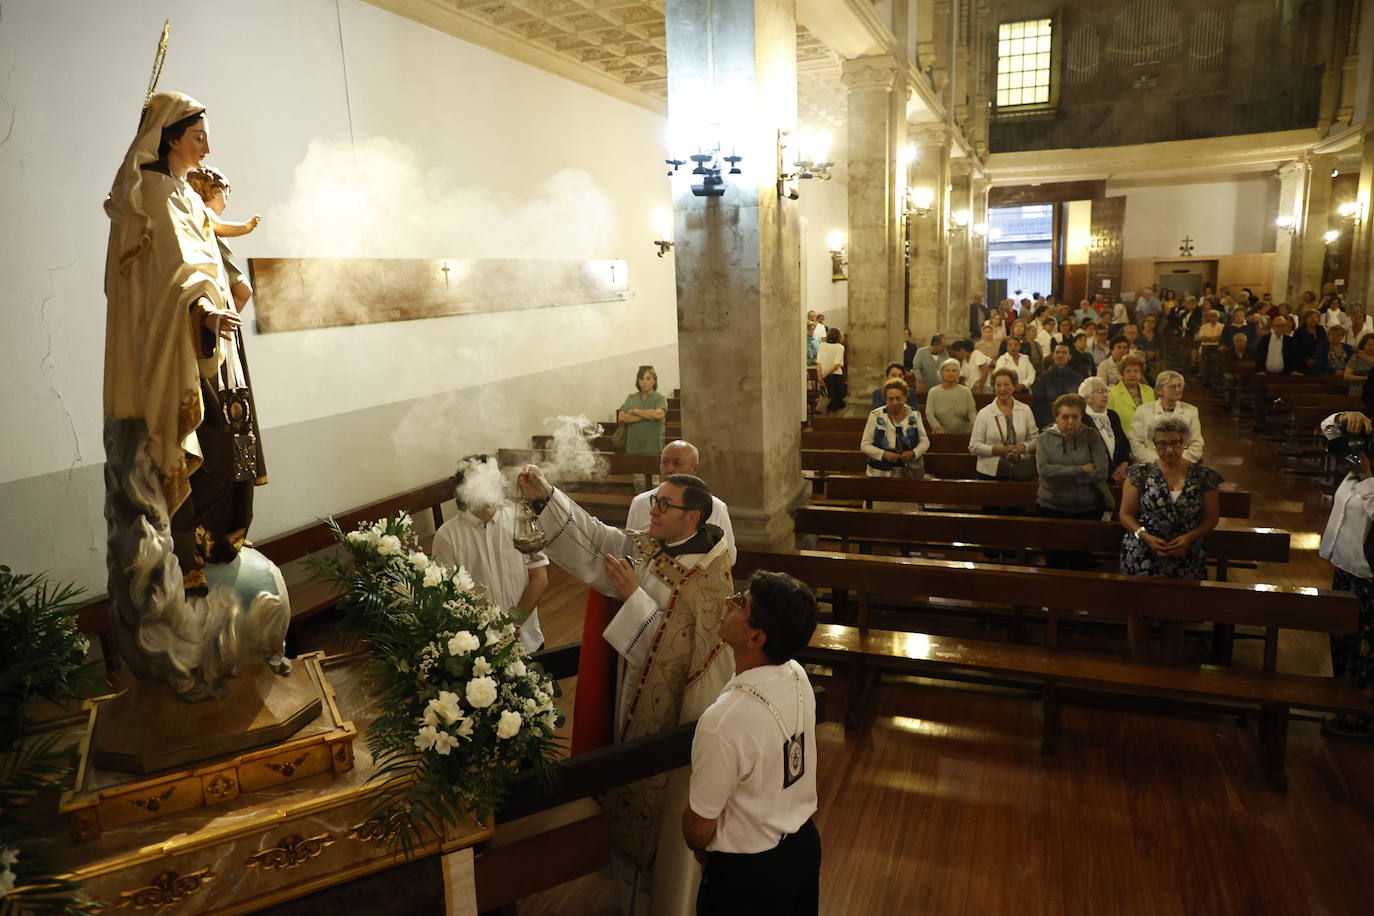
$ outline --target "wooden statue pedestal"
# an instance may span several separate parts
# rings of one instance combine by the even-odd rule
[[[74,787],[63,794],[58,810],[66,817],[73,840],[81,844],[108,830],[204,806],[226,803],[246,793],[324,773],[340,773],[353,768],[354,724],[343,719],[321,663],[323,652],[298,657],[290,677],[280,677],[263,666],[261,675],[233,679],[230,696],[210,704],[186,704],[165,691],[134,689],[88,702],[89,718],[80,744]],[[235,753],[246,743],[254,749]],[[120,770],[106,768],[113,762]]]
[[[373,761],[363,741],[354,751],[350,724],[348,743],[319,741],[287,778],[284,770],[304,753],[279,747],[244,755],[238,773],[242,788],[208,806],[198,804],[172,813],[160,804],[157,818],[104,827],[96,838],[77,843],[53,822],[51,854],[63,877],[83,885],[83,895],[115,913],[152,912],[169,916],[248,913],[405,862],[392,845],[396,826],[377,817]],[[475,912],[471,846],[493,834],[490,825],[464,820],[418,842],[411,852],[415,857],[438,855],[443,860],[446,894],[455,912]],[[376,717],[376,699],[368,680],[365,656],[322,657],[319,653],[298,659],[329,675],[326,709],[337,720],[339,708],[362,729]],[[336,750],[345,750],[347,766],[334,772]],[[327,760],[326,768],[302,777],[302,768]],[[254,778],[274,780],[251,792]],[[125,802],[125,808],[141,813],[143,809]],[[179,775],[192,787],[190,772]]]

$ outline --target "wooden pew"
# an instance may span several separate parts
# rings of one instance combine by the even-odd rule
[[[837,450],[858,452],[863,430],[862,423],[856,431],[842,430],[833,430],[806,432],[801,433],[801,449],[806,450]],[[927,453],[958,454],[969,454],[968,449],[970,436],[966,434],[945,434],[930,435],[930,446]]]
[[[981,480],[908,480],[835,475],[825,477],[825,491],[827,499],[849,501],[860,500],[870,507],[874,501],[913,502],[944,506],[982,507],[987,506],[1034,507],[1038,483]],[[1222,518],[1249,518],[1251,495],[1248,491],[1228,489],[1224,486],[1219,491],[1220,512]],[[1118,504],[1121,497],[1120,488],[1113,488]]]
[[[831,473],[862,474],[867,466],[867,457],[856,448],[849,450],[824,450],[803,448],[801,455],[803,470]],[[976,471],[976,457],[969,453],[928,451],[924,456],[926,474],[949,478],[972,478]]]
[[[859,626],[821,626],[809,647],[815,657],[850,667],[851,681],[846,726],[857,726],[876,668],[916,671],[929,676],[965,679],[971,675],[1019,678],[1039,687],[1044,711],[1043,752],[1052,754],[1058,737],[1058,686],[1081,686],[1097,692],[1176,696],[1260,709],[1261,764],[1268,784],[1277,791],[1285,788],[1284,762],[1289,710],[1293,707],[1367,713],[1369,703],[1348,683],[1328,678],[1277,674],[1278,635],[1281,628],[1347,634],[1358,626],[1358,603],[1352,594],[1305,588],[1178,580],[813,551],[781,553],[741,550],[734,571],[740,581],[759,568],[788,573],[814,587],[858,593]],[[1204,618],[1223,623],[1265,628],[1264,665],[1260,672],[1192,665],[1165,667],[1131,662],[1122,656],[1058,648],[1054,631],[1047,633],[1047,647],[1039,647],[870,629],[868,607],[871,597],[907,598],[912,595],[957,599],[992,605],[1006,604],[1010,596],[1020,605],[1066,608],[1130,622],[1144,616],[1183,621]]]
[[[799,533],[839,539],[844,553],[849,545],[891,541],[900,544],[1022,550],[1052,549],[1117,554],[1125,531],[1119,523],[1110,521],[954,513],[927,513],[806,505],[795,510],[795,530]],[[1239,562],[1289,562],[1291,534],[1283,529],[1220,526],[1209,533],[1202,542],[1209,558],[1217,563],[1217,581],[1226,581],[1229,565]]]

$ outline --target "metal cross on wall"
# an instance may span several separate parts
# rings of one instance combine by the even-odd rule
[[[1185,236],[1180,247],[1180,251],[1181,255],[1186,257],[1191,255],[1194,249],[1192,244],[1193,240],[1189,237]]]

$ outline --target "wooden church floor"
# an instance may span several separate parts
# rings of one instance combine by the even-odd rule
[[[1011,691],[890,678],[876,692],[867,724],[849,733],[835,720],[819,726],[819,827],[823,843],[823,914],[1237,914],[1363,914],[1371,911],[1365,871],[1374,860],[1374,742],[1322,737],[1316,721],[1294,721],[1290,733],[1287,794],[1270,793],[1261,783],[1254,723],[1215,713],[1151,710],[1150,704],[1070,705],[1063,710],[1064,733],[1056,758],[1040,758],[1038,705]],[[1234,581],[1330,587],[1330,567],[1315,554],[1330,502],[1308,479],[1279,473],[1249,433],[1200,398],[1210,465],[1254,495],[1251,525],[1285,527],[1295,535],[1291,562],[1233,572]],[[595,874],[525,899],[518,910],[524,916],[616,913],[609,879]],[[557,569],[541,614],[549,646],[579,639],[583,588]],[[1285,670],[1330,673],[1325,636],[1285,633],[1279,661]],[[1237,662],[1259,665],[1258,640],[1240,640]],[[843,683],[836,683],[833,709],[842,708]]]

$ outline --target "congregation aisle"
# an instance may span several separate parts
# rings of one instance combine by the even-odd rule
[[[1107,914],[1167,916],[1190,914],[1364,914],[1370,910],[1363,872],[1374,859],[1374,742],[1322,737],[1316,719],[1295,718],[1289,736],[1287,794],[1271,793],[1261,782],[1255,724],[1205,710],[1152,710],[1150,702],[1064,706],[1062,739],[1056,757],[1041,758],[1039,706],[1021,692],[888,678],[875,695],[867,721],[854,732],[831,720],[818,729],[823,914]],[[1329,588],[1331,568],[1315,554],[1330,502],[1307,478],[1281,474],[1267,460],[1268,451],[1196,390],[1184,398],[1200,406],[1209,464],[1254,496],[1250,525],[1284,527],[1294,534],[1291,562],[1232,572],[1233,581]],[[616,913],[608,878],[593,875],[521,901],[521,916]],[[550,646],[579,639],[583,588],[558,571],[541,614]],[[1325,636],[1285,631],[1280,668],[1308,674],[1330,673]],[[1259,639],[1239,639],[1236,663],[1259,666]],[[843,684],[832,684],[832,718],[842,708]]]

